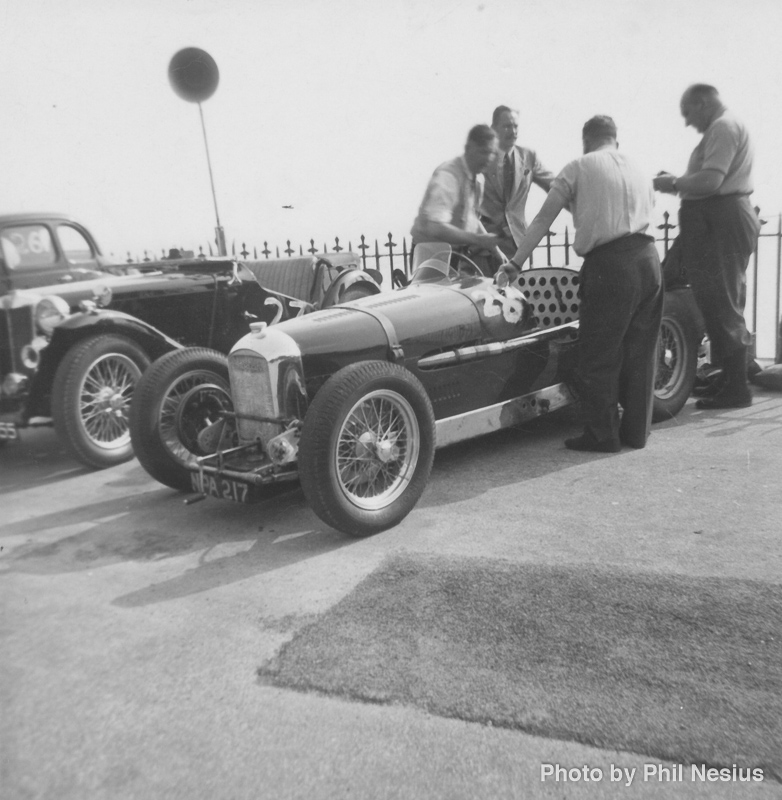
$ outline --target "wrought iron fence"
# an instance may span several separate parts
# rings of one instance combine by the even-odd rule
[[[761,215],[761,234],[748,271],[747,284],[748,307],[746,313],[748,327],[755,332],[757,358],[773,359],[777,363],[782,362],[782,331],[780,327],[780,302],[782,290],[782,214],[776,214],[776,230],[764,229],[770,220]],[[406,236],[397,241],[391,232],[385,239],[369,239],[361,234],[355,241],[335,238],[332,246],[325,242],[321,248],[310,238],[308,247],[287,240],[284,247],[271,246],[264,240],[262,248],[234,241],[231,246],[231,256],[235,258],[258,260],[309,254],[323,254],[346,252],[357,252],[364,267],[378,269],[387,281],[386,286],[395,286],[394,274],[397,269],[408,277],[412,267],[411,244]],[[531,256],[530,265],[561,266],[580,267],[581,259],[572,248],[572,236],[568,226],[561,232],[550,230]],[[662,224],[655,226],[660,233],[655,237],[663,258],[675,237],[672,233],[678,226],[671,221],[669,212],[664,212]],[[194,251],[178,250],[183,254],[205,257],[216,255],[211,243]],[[145,250],[143,259],[134,258],[128,253],[128,263],[157,260]],[[170,258],[170,252],[163,251],[162,259]]]

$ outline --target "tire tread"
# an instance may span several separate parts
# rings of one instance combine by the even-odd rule
[[[319,391],[313,400],[305,418],[299,450],[299,475],[306,500],[318,517],[332,527],[353,536],[367,536],[395,525],[412,510],[426,486],[433,462],[435,445],[435,419],[431,404],[423,387],[415,376],[403,367],[382,361],[366,361],[349,365],[333,375]],[[368,512],[358,509],[347,512],[334,497],[334,492],[330,482],[328,466],[334,444],[335,427],[347,402],[358,399],[364,392],[378,388],[388,381],[394,383],[400,380],[417,415],[421,434],[421,448],[413,477],[405,493],[381,512]]]

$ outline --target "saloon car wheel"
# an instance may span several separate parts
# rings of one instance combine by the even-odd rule
[[[676,416],[685,404],[692,391],[696,375],[698,347],[703,335],[699,314],[689,290],[676,290],[665,293],[665,303],[658,344],[658,358],[655,384],[652,422],[661,422]]]
[[[220,412],[232,410],[229,387],[227,359],[222,353],[203,348],[189,348],[170,352],[153,363],[138,384],[130,416],[130,430],[134,451],[143,467],[152,477],[171,488],[186,491],[191,489],[191,471],[187,469],[187,464],[194,464],[197,456],[206,455],[199,448],[197,435],[209,425],[220,420]]]
[[[418,379],[402,367],[380,361],[366,361],[348,366],[333,375],[316,394],[304,420],[299,451],[299,474],[305,496],[310,506],[323,521],[341,531],[354,536],[366,536],[396,525],[412,510],[425,488],[432,466],[435,444],[435,423],[431,403]]]
[[[150,361],[147,355],[134,341],[121,336],[105,335],[87,339],[72,347],[62,359],[55,375],[52,390],[52,414],[55,430],[72,456],[93,468],[102,469],[130,460],[133,455],[128,424],[129,409],[136,385]]]

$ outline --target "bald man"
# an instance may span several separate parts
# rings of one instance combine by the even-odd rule
[[[722,379],[715,384],[713,396],[700,397],[695,406],[702,409],[740,408],[752,405],[752,395],[747,382],[747,352],[751,339],[744,317],[746,290],[746,272],[750,257],[757,245],[760,223],[749,199],[753,189],[753,148],[747,129],[723,104],[716,88],[706,84],[693,84],[682,94],[680,110],[686,126],[691,126],[704,135],[690,157],[686,172],[679,177],[664,171],[653,180],[654,188],[659,192],[678,194],[681,198],[679,217],[680,231],[677,241],[686,274],[704,319],[712,350],[712,362],[722,364]]]

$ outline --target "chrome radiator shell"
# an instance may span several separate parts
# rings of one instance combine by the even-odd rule
[[[228,357],[229,372],[234,410],[237,415],[237,426],[240,445],[260,441],[265,446],[268,441],[282,432],[292,420],[303,420],[308,405],[300,349],[293,339],[274,325],[246,335],[235,344]]]

